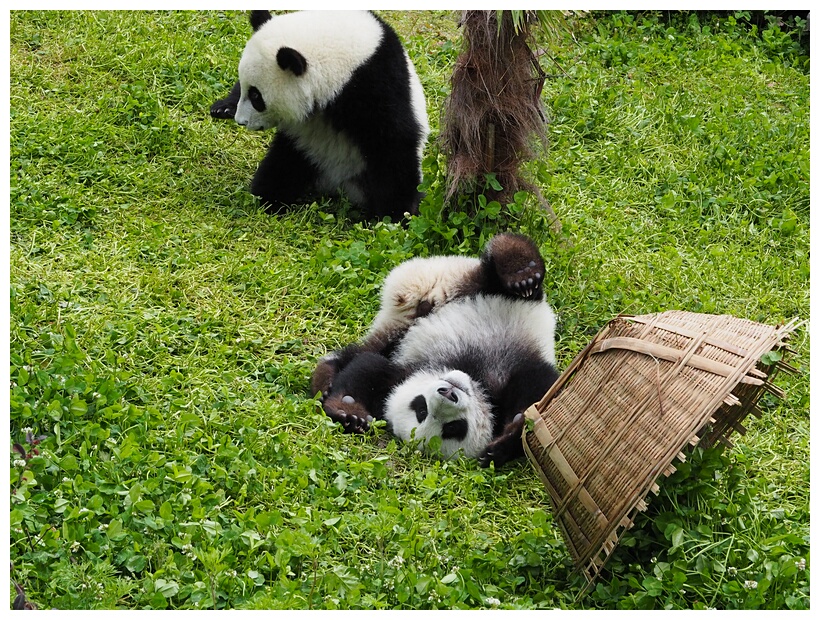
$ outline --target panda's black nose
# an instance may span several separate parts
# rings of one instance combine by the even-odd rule
[[[436,391],[441,395],[454,403],[458,403],[458,396],[455,390],[451,387],[441,387]]]

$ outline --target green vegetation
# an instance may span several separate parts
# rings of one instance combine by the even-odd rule
[[[601,14],[570,17],[576,38],[553,42],[542,61],[549,76],[543,93],[551,118],[550,151],[527,167],[562,221],[562,237],[554,237],[531,197],[520,193],[511,207],[482,199],[442,212],[443,162],[432,141],[424,165],[428,193],[419,216],[402,223],[354,223],[349,205],[327,201],[278,217],[267,216],[245,189],[270,137],[210,119],[207,108],[230,88],[249,28],[241,12],[12,12],[10,126],[10,514],[12,577],[40,608],[809,608],[809,336],[804,327],[792,341],[798,375],[780,378],[787,399],[763,401],[764,414],[727,453],[696,451],[651,501],[648,513],[627,535],[598,585],[585,597],[551,513],[546,491],[526,461],[495,471],[465,460],[442,462],[394,442],[382,427],[364,436],[344,436],[305,392],[317,356],[360,337],[376,312],[378,284],[391,266],[411,256],[439,252],[474,254],[497,229],[522,230],[538,239],[549,266],[545,289],[560,318],[558,352],[564,367],[616,313],[645,313],[677,308],[773,322],[809,315],[809,67],[795,36],[773,23],[759,30],[734,17]],[[420,71],[435,132],[460,36],[452,13],[389,13]]]

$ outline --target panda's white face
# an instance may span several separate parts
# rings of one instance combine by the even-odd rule
[[[417,372],[395,388],[386,402],[385,417],[393,434],[405,441],[420,440],[425,447],[432,437],[442,438],[440,451],[445,458],[450,458],[461,452],[467,457],[475,458],[481,455],[492,439],[493,420],[490,405],[483,391],[466,373],[456,370],[438,372],[426,371]]]
[[[382,35],[381,27],[375,18],[366,11],[301,11],[272,17],[258,28],[247,43],[239,64],[239,79],[241,86],[241,97],[235,117],[237,123],[253,130],[263,130],[285,123],[301,123],[311,114],[331,101],[349,80],[354,71],[372,55],[379,45]]]
[[[235,121],[251,130],[262,130],[269,129],[283,123],[303,121],[310,112],[313,105],[310,89],[307,61],[301,53],[291,48],[283,47],[273,53],[264,44],[265,42],[254,37],[248,43],[240,61],[239,70],[241,89],[241,96],[235,116]]]

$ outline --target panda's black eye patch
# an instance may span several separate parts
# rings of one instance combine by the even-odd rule
[[[447,423],[442,426],[442,439],[455,439],[459,441],[463,440],[465,438],[468,431],[468,422],[464,419],[459,419]]]
[[[425,420],[428,415],[428,411],[426,399],[423,395],[419,395],[413,399],[410,404],[411,409],[415,412],[418,423],[421,424]]]
[[[264,100],[260,92],[255,86],[251,86],[248,90],[248,98],[255,109],[259,112],[265,111],[266,107]]]

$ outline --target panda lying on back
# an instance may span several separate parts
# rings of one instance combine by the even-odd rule
[[[492,461],[497,466],[522,455],[523,411],[542,397],[558,377],[555,365],[554,342],[555,317],[544,299],[541,285],[545,266],[536,245],[526,237],[504,233],[491,239],[481,258],[443,257],[413,259],[396,267],[388,276],[383,287],[381,308],[367,336],[360,342],[321,358],[312,378],[313,394],[322,393],[324,412],[350,432],[364,432],[373,419],[385,419],[391,431],[402,440],[419,439],[425,444],[433,437],[441,437],[441,451],[446,458],[461,452],[487,466]]]
[[[389,215],[397,222],[406,212],[415,213],[422,195],[417,189],[421,179],[421,156],[429,129],[422,85],[396,33],[375,15],[365,11],[305,11],[273,16],[267,11],[252,11],[250,19],[254,32],[244,49],[239,66],[239,80],[226,98],[213,103],[210,114],[216,118],[234,118],[237,123],[255,131],[277,127],[275,138],[255,174],[250,189],[274,214],[295,203],[302,203],[343,190],[351,202],[359,206],[366,218]]]

